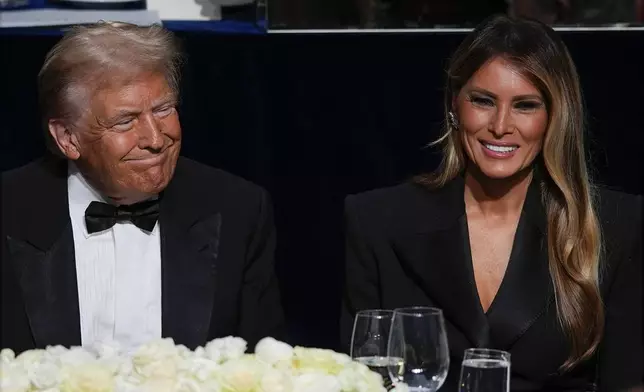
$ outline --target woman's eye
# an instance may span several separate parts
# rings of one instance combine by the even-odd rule
[[[483,97],[472,96],[471,95],[470,100],[473,104],[480,106],[486,106],[486,107],[490,106],[494,106],[494,102],[491,99]]]
[[[515,104],[515,108],[517,109],[526,111],[535,110],[541,107],[543,105],[539,102],[535,101],[523,101]]]

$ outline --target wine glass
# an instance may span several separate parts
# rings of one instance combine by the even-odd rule
[[[462,363],[459,387],[460,392],[510,392],[510,354],[504,351],[489,349],[467,349],[464,354],[464,358]]]
[[[402,364],[390,365],[388,370],[394,384],[405,383],[411,392],[434,392],[440,388],[446,379],[449,367],[449,356],[448,343],[442,311],[436,308],[426,307],[397,308],[394,313],[388,346],[388,358],[402,358]]]
[[[373,371],[381,375],[386,387],[391,387],[391,381],[389,377],[388,367],[391,362],[387,355],[387,348],[391,324],[394,312],[391,310],[383,310],[378,309],[359,311],[355,316],[350,351],[350,355],[354,360],[367,366]]]

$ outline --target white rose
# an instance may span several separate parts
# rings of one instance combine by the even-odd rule
[[[139,389],[140,382],[129,375],[122,373],[118,373],[115,377],[114,383],[116,392],[140,392]]]
[[[135,392],[176,392],[175,387],[176,381],[172,379],[168,378],[151,378],[138,385]]]
[[[204,347],[203,355],[208,359],[218,363],[222,363],[226,360],[224,357],[223,353],[220,349],[219,345],[215,341],[211,341]]]
[[[20,366],[13,364],[8,364],[4,362],[0,364],[0,391],[5,392],[27,392],[30,388],[30,382],[26,371]]]
[[[116,374],[122,372],[127,374],[131,372],[132,366],[131,361],[124,357],[113,357],[111,358],[104,358],[99,360],[100,365],[108,369],[111,373]]]
[[[194,353],[184,345],[178,345],[176,349],[178,357],[179,356],[185,359],[189,359],[193,357],[194,357]]]
[[[224,391],[229,392],[253,392],[259,384],[264,372],[266,369],[265,365],[255,360],[251,357],[243,357],[243,358],[228,361],[222,365],[219,373],[221,378],[220,381]]]
[[[216,339],[208,343],[205,348],[206,356],[212,360],[218,362],[222,362],[228,360],[237,359],[242,357],[246,351],[247,345],[246,341],[240,338],[228,336],[224,338]]]
[[[133,360],[133,371],[142,379],[155,379],[159,378],[166,379],[170,379],[174,380],[176,378],[178,370],[176,361],[172,358],[160,358],[156,360],[147,358],[143,360]]]
[[[37,363],[39,363],[45,354],[45,350],[37,349],[25,351],[20,354],[16,357],[15,362],[17,365],[22,366],[26,368],[30,367]]]
[[[247,343],[244,339],[236,337],[228,337],[223,339],[223,349],[224,357],[229,360],[241,358],[245,354],[247,347]]]
[[[61,345],[56,345],[52,346],[47,346],[45,350],[47,353],[53,356],[59,356],[61,355],[68,350],[67,348]]]
[[[61,378],[60,369],[52,363],[44,362],[35,365],[28,370],[28,375],[31,383],[38,389],[42,390],[55,387],[59,383]]]
[[[338,379],[342,386],[342,390],[361,392],[386,392],[382,377],[378,374],[369,370],[368,367],[358,363],[354,363],[350,366],[348,366],[343,369],[338,376]]]
[[[71,349],[63,351],[62,350],[60,354],[57,358],[58,362],[63,366],[68,366],[72,367],[79,366],[89,363],[93,363],[96,359],[96,356],[91,353],[87,350],[81,347],[72,347]]]
[[[64,368],[62,372],[63,378],[60,387],[60,392],[113,392],[115,384],[113,376],[109,370],[95,363],[88,363],[78,366]]]
[[[132,358],[132,371],[142,379],[159,378],[166,378],[175,379],[177,372],[177,363],[179,359],[177,350],[172,339],[161,339],[141,346],[135,352]]]
[[[295,377],[293,384],[293,390],[299,392],[341,392],[341,385],[337,378],[333,376],[320,373],[307,373]]]
[[[183,376],[185,377],[180,377],[177,381],[175,386],[174,391],[179,392],[201,392],[202,388],[197,381],[191,378]]]
[[[86,349],[86,351],[94,355],[97,359],[100,365],[105,367],[108,369],[114,374],[124,370],[129,370],[131,366],[127,366],[126,362],[129,362],[129,357],[121,344],[114,340],[107,340],[105,341],[97,341]]]
[[[352,363],[351,359],[347,356],[336,353],[331,350],[311,348],[295,347],[293,352],[294,356],[293,363],[296,370],[306,373],[308,371],[322,372],[333,375],[336,375],[340,373],[346,365],[350,365]]]
[[[108,340],[104,341],[97,341],[91,346],[89,350],[93,353],[99,358],[113,358],[121,356],[124,350],[124,349],[120,343],[114,340]]]
[[[142,345],[133,352],[133,359],[142,359],[153,360],[157,358],[161,358],[174,357],[178,356],[178,350],[174,343],[173,339],[169,338],[159,339]]]
[[[224,391],[224,390],[221,384],[218,380],[211,379],[204,382],[200,383],[201,391],[204,392],[220,392]]]
[[[114,374],[119,376],[126,377],[136,380],[135,374],[133,368],[132,359],[128,357],[121,357],[120,362],[114,372]],[[112,371],[115,369],[110,367]]]
[[[15,360],[15,353],[13,350],[9,349],[2,349],[0,352],[0,363],[5,364],[11,363],[11,362]]]
[[[192,360],[188,361],[184,364],[186,371],[194,376],[198,380],[202,382],[216,377],[221,365],[219,365],[215,362],[206,358],[193,358]]]
[[[334,352],[332,350],[331,355],[335,362],[343,366],[346,366],[351,365],[354,363],[350,356],[346,355],[346,354]]]
[[[291,377],[286,373],[277,369],[269,368],[264,374],[261,379],[259,391],[264,392],[289,392],[293,391],[293,387]]]
[[[268,337],[259,341],[255,348],[255,354],[258,359],[268,364],[273,365],[279,362],[283,362],[290,361],[293,356],[293,347],[283,342],[278,341],[270,337]]]
[[[51,362],[57,365],[61,364],[60,363],[60,357],[68,351],[68,349],[62,346],[46,346],[45,352],[43,356],[42,361]]]

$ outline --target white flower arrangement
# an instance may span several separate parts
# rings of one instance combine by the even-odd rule
[[[181,345],[176,345],[172,339],[162,339],[141,346],[130,354],[115,344],[97,344],[89,348],[75,347],[69,349],[59,346],[27,351],[17,356],[11,349],[5,349],[0,352],[0,392],[30,392],[35,391],[58,392],[296,392],[386,392],[381,376],[347,356],[330,350],[294,347],[271,338],[265,338],[258,343],[254,354],[246,354],[246,342],[241,338],[227,337],[213,340],[204,347],[199,347],[193,351]]]

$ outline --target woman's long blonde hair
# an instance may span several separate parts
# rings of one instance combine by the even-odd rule
[[[457,129],[449,125],[448,113],[453,110],[453,99],[464,85],[481,66],[495,57],[502,57],[509,61],[540,90],[546,100],[549,118],[542,151],[533,163],[540,168],[542,197],[547,215],[547,239],[550,275],[554,286],[558,318],[570,341],[570,355],[560,370],[566,371],[592,356],[597,349],[603,333],[604,323],[604,310],[599,288],[599,269],[601,249],[601,236],[584,149],[584,114],[580,85],[574,64],[564,44],[551,28],[538,22],[512,19],[505,16],[494,16],[480,25],[461,43],[449,63],[445,95],[445,133],[435,142],[443,146],[443,158],[438,170],[418,178],[419,182],[432,187],[441,187],[464,171],[467,161]]]

